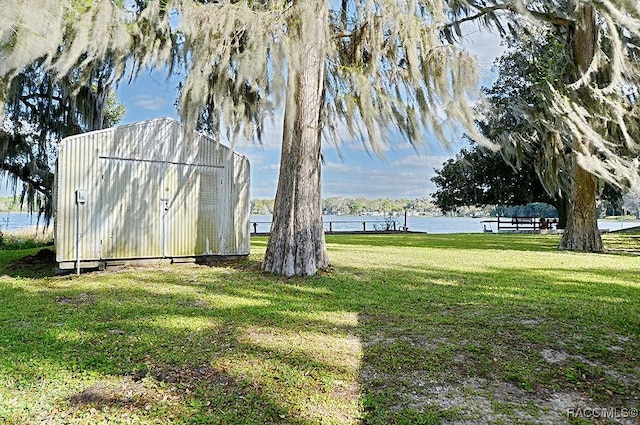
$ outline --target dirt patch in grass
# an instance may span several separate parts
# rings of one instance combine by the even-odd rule
[[[422,423],[481,424],[514,423],[544,424],[595,423],[637,424],[637,417],[625,416],[625,412],[637,412],[639,378],[621,363],[616,368],[610,355],[617,356],[630,351],[629,338],[611,334],[607,339],[619,345],[608,349],[612,353],[598,352],[602,357],[584,355],[567,346],[565,336],[547,333],[545,342],[526,341],[525,335],[530,335],[531,321],[540,327],[546,319],[504,321],[492,332],[488,326],[476,327],[474,339],[466,330],[474,327],[473,321],[457,324],[455,333],[447,324],[439,330],[398,327],[387,318],[384,322],[376,321],[374,316],[367,316],[366,324],[375,328],[364,336],[365,360],[359,376],[365,403],[365,423]],[[590,419],[584,423],[582,415],[614,413],[609,422]]]
[[[159,390],[155,385],[141,381],[134,381],[131,377],[127,377],[117,382],[110,381],[98,382],[85,389],[79,393],[72,396],[70,399],[71,404],[77,407],[83,407],[90,406],[95,408],[114,407],[130,408],[135,407],[148,409],[151,404],[159,402],[175,401],[179,398],[178,394],[173,389],[165,390],[167,389]]]
[[[165,365],[154,367],[148,370],[134,372],[117,379],[96,382],[69,398],[71,408],[63,413],[57,412],[55,417],[58,421],[63,417],[99,418],[102,412],[110,412],[114,415],[136,412],[143,415],[148,414],[154,415],[161,411],[180,411],[176,406],[182,405],[197,393],[217,397],[221,394],[226,394],[234,403],[258,391],[252,384],[243,384],[223,372],[207,366],[176,367]]]
[[[199,366],[195,367],[187,367],[176,369],[167,367],[154,369],[149,373],[156,381],[172,384],[179,384],[181,388],[192,390],[200,384],[205,383],[210,386],[223,387],[238,387],[239,385],[236,381],[223,372],[207,366]],[[146,374],[140,374],[135,377],[141,380]]]
[[[445,409],[458,409],[465,418],[464,423],[483,424],[508,423],[555,424],[568,423],[573,415],[579,415],[579,412],[597,412],[604,407],[581,393],[574,391],[553,392],[545,390],[533,393],[525,391],[510,383],[473,378],[470,378],[459,384],[440,385],[429,388],[423,396],[415,397],[411,407],[419,409],[426,405],[434,404]],[[615,423],[632,425],[637,423],[635,418],[617,417]]]
[[[416,412],[422,416],[430,414],[439,419],[435,423],[464,424],[482,425],[487,424],[510,423],[546,424],[550,425],[572,423],[571,419],[580,415],[602,412],[613,407],[595,401],[581,392],[569,390],[553,391],[547,389],[531,392],[522,389],[512,383],[475,377],[468,377],[460,382],[440,382],[436,383],[425,381],[424,376],[415,374],[398,377],[385,376],[382,381],[390,382],[399,380],[403,382],[402,386],[391,385],[386,388],[373,388],[365,381],[364,386],[371,390],[389,393],[397,391],[402,393],[402,397],[397,404],[384,407],[394,415],[393,419],[387,417],[386,423],[403,423],[399,418],[406,416],[406,412]],[[620,415],[605,423],[628,425],[638,424],[637,417],[625,417]],[[624,408],[618,408],[617,412],[625,412]]]
[[[20,258],[14,259],[7,264],[4,271],[7,275],[15,277],[23,277],[38,278],[48,276],[53,276],[56,274],[57,266],[55,252],[48,248],[43,248],[34,254],[25,256]]]
[[[569,355],[565,352],[551,349],[545,349],[540,353],[545,361],[552,364],[563,363],[569,359]]]
[[[50,263],[55,263],[56,258],[55,252],[48,248],[44,248],[33,255],[28,255],[12,263],[10,267],[16,267],[20,266],[37,264]]]
[[[360,389],[358,383],[347,383],[340,381],[336,381],[338,382],[334,382],[335,386],[331,392],[331,396],[336,398],[343,399],[356,399],[359,397],[359,393]]]
[[[426,406],[436,406],[443,410],[453,410],[458,411],[464,423],[482,424],[499,423],[517,423],[558,424],[564,421],[563,414],[552,409],[545,409],[546,400],[542,400],[510,383],[486,380],[479,378],[468,378],[457,384],[443,384],[427,387],[422,394],[414,394],[411,402],[407,407],[420,411]]]
[[[86,293],[81,293],[70,297],[64,296],[56,298],[55,302],[61,305],[81,306],[93,303],[94,299],[93,295]]]

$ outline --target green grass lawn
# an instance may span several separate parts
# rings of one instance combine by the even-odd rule
[[[159,266],[152,268],[130,268],[72,276],[55,276],[53,263],[29,264],[19,259],[38,250],[0,251],[0,418],[2,424],[304,424],[571,423],[635,423],[640,400],[640,264],[634,235],[605,235],[605,243],[626,254],[586,254],[557,251],[558,236],[474,234],[470,235],[340,235],[327,237],[332,269],[312,278],[282,278],[258,272],[267,239],[252,239],[252,254],[247,260],[216,266]],[[601,418],[611,413],[618,415],[612,419]]]

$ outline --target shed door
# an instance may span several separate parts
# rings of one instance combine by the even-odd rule
[[[218,210],[218,192],[220,168],[200,166],[186,164],[168,164],[164,182],[164,196],[167,201],[167,210],[165,216],[166,235],[165,246],[165,255],[169,257],[175,257],[199,255],[210,255],[214,253],[219,253],[219,240],[216,219],[220,214]]]
[[[150,258],[163,257],[164,218],[163,178],[166,168],[165,164],[157,162],[107,158],[101,158],[103,173],[101,192],[103,238],[102,239],[102,258],[109,259],[138,258]]]

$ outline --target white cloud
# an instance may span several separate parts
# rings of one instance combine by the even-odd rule
[[[271,163],[267,160],[267,156],[259,154],[253,153],[248,154],[246,153],[241,153],[244,155],[249,159],[251,167],[255,167]],[[235,150],[239,152],[237,149]]]
[[[163,109],[167,104],[166,99],[160,96],[154,96],[142,94],[140,95],[134,96],[133,101],[134,106],[140,108],[147,110],[153,111],[157,111]]]
[[[266,150],[280,150],[282,142],[283,128],[283,117],[281,113],[275,116],[273,121],[270,119],[265,120],[263,133],[262,136],[262,143],[258,145],[261,149]]]
[[[401,169],[421,168],[428,167],[440,167],[444,161],[450,158],[449,156],[429,156],[413,155],[409,155],[396,161],[392,164],[392,168]]]
[[[335,174],[346,173],[351,173],[358,174],[362,173],[362,167],[358,166],[353,166],[352,164],[348,164],[343,162],[326,162],[323,167],[324,172],[329,173]]]
[[[406,198],[427,197],[437,188],[430,180],[435,174],[433,169],[439,167],[449,157],[439,156],[422,156],[413,154],[403,157],[389,164],[383,164],[371,162],[371,166],[350,164],[346,162],[330,162],[325,165],[323,175],[323,196],[341,196],[350,197],[363,196],[369,198]]]
[[[276,191],[277,186],[275,180],[257,180],[257,182],[255,178],[251,178],[251,190],[250,195],[251,199],[274,199]]]
[[[376,198],[380,197],[389,198],[407,198],[428,197],[436,188],[430,180],[434,173],[433,168],[439,168],[448,157],[440,156],[422,156],[413,154],[399,158],[392,162],[386,164],[379,161],[362,161],[357,157],[358,164],[346,161],[327,161],[322,168],[322,179],[323,197],[335,196]],[[266,160],[258,164],[252,162],[251,198],[274,198],[277,185],[278,162],[269,163],[267,158],[260,158]]]
[[[278,163],[274,163],[262,168],[265,170],[276,171],[278,171],[280,167],[280,164]]]

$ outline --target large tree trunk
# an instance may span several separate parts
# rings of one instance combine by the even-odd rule
[[[573,170],[572,193],[571,203],[566,227],[563,234],[560,244],[560,249],[578,251],[599,252],[603,250],[602,242],[597,223],[597,213],[595,201],[597,189],[596,178],[575,163]]]
[[[567,225],[567,220],[570,209],[570,204],[566,197],[558,197],[550,201],[550,204],[554,206],[558,213],[558,220],[557,229],[565,229]]]
[[[312,275],[329,264],[325,243],[322,219],[320,164],[321,166],[321,117],[324,99],[323,95],[325,64],[325,26],[328,18],[327,2],[298,1],[299,19],[291,28],[300,43],[293,51],[288,72],[287,102],[285,107],[284,128],[279,179],[275,200],[271,233],[262,267],[264,271],[290,276],[297,275]]]
[[[585,170],[574,160],[572,168],[572,176],[571,199],[567,223],[560,244],[560,249],[579,251],[598,252],[603,250],[602,242],[597,223],[596,198],[597,194],[596,185],[596,179],[592,174]],[[573,57],[578,69],[584,73],[589,67],[594,57],[597,40],[597,27],[595,19],[595,10],[592,4],[584,4],[579,12],[573,31],[572,43]],[[580,139],[574,142],[574,152],[579,152],[586,148]]]

